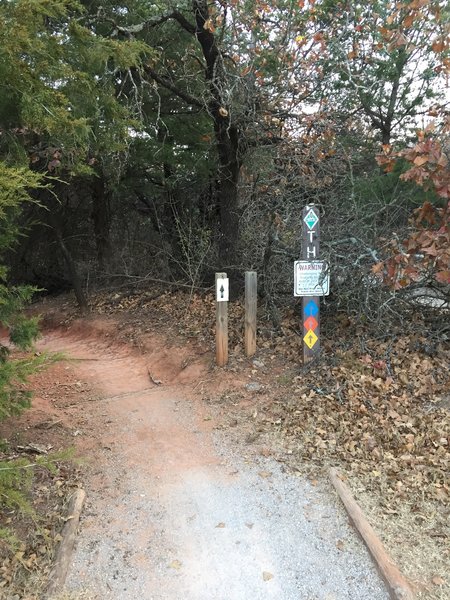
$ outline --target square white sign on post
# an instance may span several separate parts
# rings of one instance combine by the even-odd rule
[[[324,296],[329,295],[330,287],[330,280],[329,267],[327,262],[318,260],[314,261],[309,261],[303,260],[294,262],[294,296]]]
[[[216,281],[216,302],[225,302],[229,301],[229,278],[218,278]]]

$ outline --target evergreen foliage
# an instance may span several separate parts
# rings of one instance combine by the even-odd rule
[[[32,286],[8,286],[8,268],[0,263],[0,324],[3,330],[8,336],[8,343],[4,339],[0,345],[0,421],[19,413],[30,405],[30,393],[26,387],[27,378],[41,366],[49,361],[45,355],[32,355],[28,352],[24,357],[11,358],[11,348],[16,348],[22,351],[29,351],[38,335],[38,321],[37,317],[27,318],[22,311],[30,301],[35,290]],[[23,202],[30,201],[30,190],[43,187],[42,178],[25,167],[10,167],[0,161],[0,262],[6,253],[17,240],[18,233],[16,218]],[[26,459],[0,460],[0,507],[17,508],[31,515],[32,511],[26,497],[26,492],[33,478],[33,468]],[[10,533],[6,530],[1,530],[0,537],[10,543]],[[49,462],[38,459],[37,464],[43,464]]]
[[[39,175],[30,171],[24,167],[12,168],[0,162],[0,260],[17,240],[18,232],[16,222],[17,214],[23,202],[31,200],[29,194],[31,189],[42,187],[42,181]],[[37,318],[26,318],[23,314],[23,309],[30,301],[35,290],[30,286],[8,286],[8,271],[6,266],[0,264],[0,325],[7,331],[10,343],[21,350],[29,350],[38,334]],[[3,343],[0,347],[0,420],[17,413],[22,409],[29,405],[29,394],[21,388],[27,377],[34,369],[40,361],[37,357],[24,359],[9,359],[10,348]]]

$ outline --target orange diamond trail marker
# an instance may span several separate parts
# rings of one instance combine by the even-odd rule
[[[304,323],[304,327],[309,331],[310,330],[314,331],[318,326],[318,322],[313,316],[309,316]]]

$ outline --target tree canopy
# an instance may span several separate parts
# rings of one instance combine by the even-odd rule
[[[377,256],[381,226],[408,228],[408,214],[423,201],[442,202],[431,188],[414,189],[413,178],[399,179],[406,166],[399,152],[414,143],[415,130],[425,128],[433,118],[444,124],[448,99],[445,84],[449,69],[449,11],[446,3],[435,0],[344,2],[340,0],[294,1],[175,0],[171,2],[42,0],[11,0],[0,5],[0,74],[3,82],[0,97],[0,155],[5,168],[24,169],[47,183],[39,189],[27,188],[36,203],[26,206],[19,221],[28,228],[30,244],[23,244],[11,261],[13,277],[49,287],[67,278],[75,287],[80,303],[85,303],[82,281],[87,277],[142,276],[149,271],[142,249],[161,278],[198,283],[217,268],[238,272],[243,266],[268,266],[293,255],[299,234],[294,216],[304,202],[316,202],[330,214],[330,236],[347,222],[362,220],[365,239],[357,244],[373,250],[364,256]],[[374,159],[379,152],[391,152],[398,165],[382,175]],[[441,162],[447,160],[446,129],[440,126]],[[378,225],[366,217],[377,210]]]

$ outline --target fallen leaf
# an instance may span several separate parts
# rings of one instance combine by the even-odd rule
[[[438,576],[434,576],[432,579],[432,583],[437,586],[440,586],[445,584],[445,580],[442,577]]]
[[[270,472],[265,471],[261,471],[258,473],[260,477],[265,478],[267,478],[271,477],[272,473]]]
[[[414,163],[416,166],[420,166],[428,162],[428,157],[426,156],[418,156],[414,159]]]
[[[206,20],[205,21],[203,27],[205,30],[210,32],[213,33],[215,32],[215,27],[210,17]]]
[[[178,570],[180,570],[182,566],[182,564],[179,560],[175,559],[169,565],[169,567]]]
[[[217,524],[216,527],[217,528],[224,528],[226,527],[225,523],[221,522]]]
[[[343,551],[344,549],[344,542],[342,540],[338,540],[336,543],[336,547],[340,550]]]
[[[274,578],[273,574],[272,574],[269,572],[264,571],[263,574],[263,579],[264,581],[268,581]]]
[[[261,456],[268,457],[272,455],[272,451],[270,449],[266,448],[261,448],[259,452]]]

